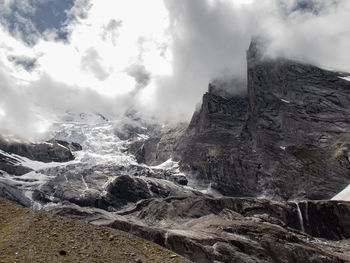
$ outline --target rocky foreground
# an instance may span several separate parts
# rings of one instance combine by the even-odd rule
[[[325,263],[350,262],[350,203],[333,201],[307,201],[299,203],[287,202],[279,202],[249,198],[214,198],[192,197],[172,197],[163,199],[150,199],[138,202],[135,206],[126,210],[113,214],[97,209],[84,208],[69,205],[49,207],[46,209],[57,214],[83,220],[98,225],[103,225],[129,232],[158,244],[186,257],[194,262],[235,262],[239,263],[298,262],[320,262]]]
[[[0,262],[6,263],[11,262],[133,262],[137,263],[150,262],[173,262],[184,263],[189,261],[151,242],[146,241],[124,232],[105,227],[97,227],[80,221],[64,218],[40,211],[36,211],[24,208],[0,197]]]

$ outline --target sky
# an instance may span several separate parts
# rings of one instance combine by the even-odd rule
[[[267,57],[286,57],[328,68],[350,72],[350,53],[347,49],[350,45],[350,1],[345,0],[129,0],[0,0],[0,133],[7,133],[26,138],[35,139],[46,136],[51,124],[59,119],[66,111],[99,113],[120,116],[127,112],[136,111],[147,117],[154,116],[163,121],[189,121],[203,94],[207,91],[208,83],[215,79],[239,79],[244,81],[246,76],[246,65],[245,54],[252,37],[258,36],[265,40]],[[244,85],[232,88],[232,92],[242,93],[245,89]]]

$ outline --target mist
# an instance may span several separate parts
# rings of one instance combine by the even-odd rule
[[[37,44],[33,44],[33,50],[38,46],[40,51],[33,51],[24,44],[19,44],[22,40],[6,33],[6,24],[1,29],[0,35],[4,40],[0,44],[0,132],[35,139],[45,137],[52,123],[67,110],[78,112],[92,112],[112,115],[117,118],[131,109],[146,117],[156,118],[163,122],[189,121],[197,105],[213,80],[238,80],[234,82],[243,84],[229,87],[231,93],[244,93],[246,88],[246,52],[253,36],[264,40],[265,57],[273,58],[284,57],[338,71],[350,72],[350,54],[348,50],[350,43],[350,0],[257,0],[253,1],[221,0],[168,0],[153,2],[149,9],[134,14],[132,5],[126,9],[131,14],[126,15],[114,14],[110,6],[94,0],[89,0],[88,10],[76,1],[72,9],[76,13],[84,12],[84,16],[66,21],[65,26],[71,37],[67,37],[64,44],[47,36],[54,33],[45,31],[45,40],[39,40]],[[141,27],[132,25],[133,19],[139,22],[139,15],[144,15],[142,24],[156,16],[165,16],[163,20],[158,19],[153,21],[125,41],[122,37]],[[99,13],[109,9],[104,20],[100,21]],[[140,4],[145,9],[147,4],[134,0],[132,4]],[[106,28],[113,31],[111,37],[106,32]],[[153,14],[155,7],[163,5]],[[23,75],[28,77],[22,81]],[[72,76],[67,78],[70,71]]]
[[[265,0],[253,1],[249,4],[239,4],[235,1],[171,0],[164,0],[170,17],[169,33],[171,37],[172,65],[173,72],[171,76],[162,76],[156,79],[156,89],[152,111],[159,112],[162,119],[189,120],[194,110],[195,105],[199,103],[203,94],[207,91],[208,83],[214,79],[229,80],[236,79],[241,83],[246,83],[246,52],[252,38],[264,39],[265,57],[274,58],[282,57],[297,60],[304,63],[309,63],[327,69],[350,72],[350,54],[347,50],[350,45],[350,32],[348,28],[350,21],[349,13],[350,9],[350,2],[345,0],[334,1],[314,0]],[[246,85],[231,87],[230,93],[241,93],[245,91]]]

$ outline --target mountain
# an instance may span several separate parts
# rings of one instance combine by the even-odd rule
[[[332,198],[343,199],[348,190],[341,191],[350,184],[349,143],[350,107],[348,91],[350,84],[345,73],[328,71],[311,65],[280,58],[272,60],[263,56],[258,42],[253,41],[247,53],[247,83],[234,79],[218,79],[210,83],[199,110],[195,112],[189,124],[166,125],[153,120],[145,120],[132,111],[117,119],[105,114],[66,112],[62,120],[55,122],[51,140],[44,142],[24,142],[5,139],[0,140],[0,195],[28,207],[67,217],[82,220],[98,226],[106,226],[131,233],[174,251],[194,262],[350,262],[350,206],[348,202],[328,200]],[[246,93],[236,93],[246,87]]]
[[[281,200],[306,199],[329,199],[346,187],[350,181],[349,143],[350,119],[350,82],[344,79],[345,74],[321,69],[314,66],[281,58],[273,60],[262,57],[258,43],[253,41],[247,53],[247,94],[234,94],[240,82],[224,80],[210,84],[208,92],[204,94],[201,108],[193,116],[188,128],[177,136],[177,141],[172,144],[172,152],[167,156],[180,161],[181,168],[188,173],[195,174],[197,179],[207,183],[224,195],[237,196],[264,197]],[[153,156],[164,154],[163,147],[160,142],[170,135],[166,134],[156,140],[152,137],[144,143],[142,151],[131,151],[149,164],[158,161]]]

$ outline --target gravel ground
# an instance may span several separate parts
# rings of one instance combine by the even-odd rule
[[[96,226],[79,221],[61,217],[40,211],[36,211],[22,207],[5,199],[0,198],[0,262],[101,262],[129,262],[142,263],[151,262],[174,263],[191,262],[153,243],[149,242],[127,233],[109,228]]]

